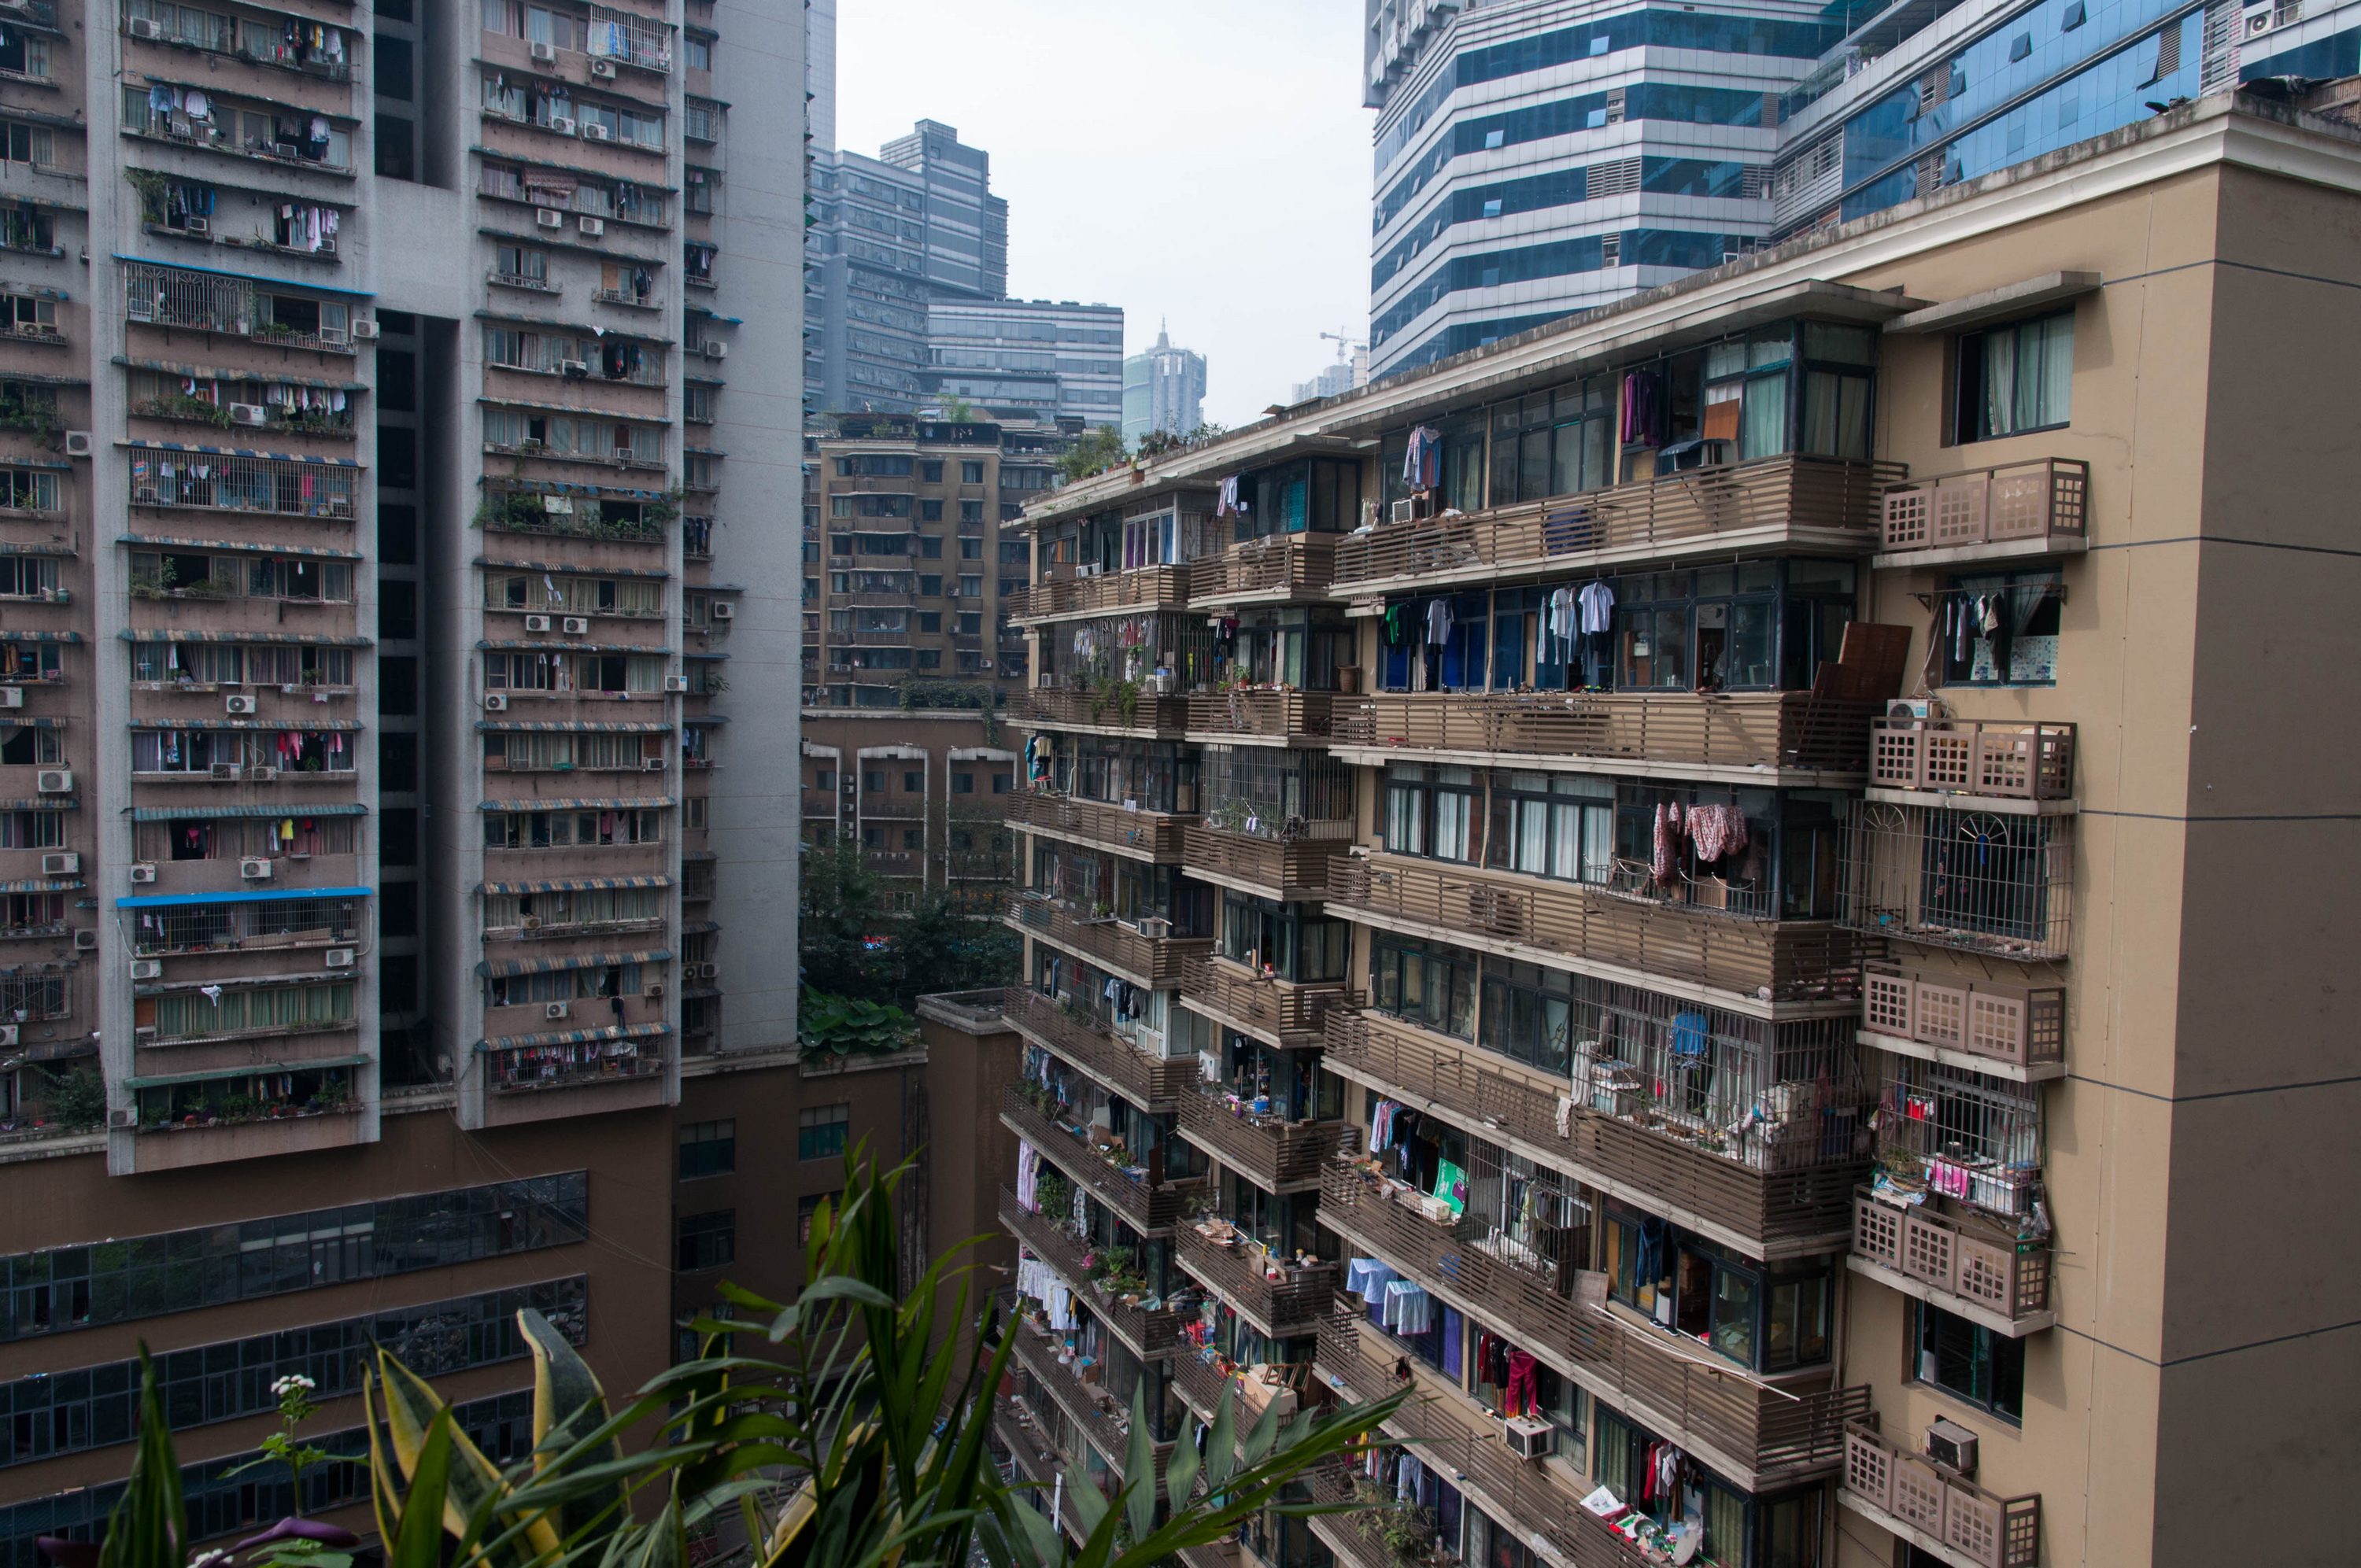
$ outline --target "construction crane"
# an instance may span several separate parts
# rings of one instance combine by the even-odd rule
[[[1338,345],[1338,359],[1341,364],[1348,358],[1350,350],[1356,349],[1366,350],[1368,346],[1367,341],[1351,337],[1347,332],[1329,333],[1323,331],[1318,334],[1321,339],[1334,341]]]

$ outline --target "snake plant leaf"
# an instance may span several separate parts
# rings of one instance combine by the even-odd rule
[[[1204,1454],[1205,1480],[1210,1490],[1218,1496],[1236,1464],[1236,1456],[1232,1388],[1226,1382],[1216,1402],[1214,1418],[1208,1433]]]
[[[386,1429],[404,1476],[414,1479],[433,1420],[448,1408],[427,1383],[381,1347],[378,1354],[379,1381],[386,1394]],[[464,1433],[454,1430],[451,1435],[450,1468],[439,1511],[449,1532],[463,1543],[471,1540],[472,1518],[495,1504],[509,1487],[499,1468]],[[544,1515],[527,1521],[526,1536],[535,1557],[555,1556],[561,1541],[554,1524]],[[402,1510],[406,1516],[412,1505],[406,1500]]]
[[[1170,1511],[1176,1515],[1190,1506],[1191,1496],[1201,1469],[1201,1462],[1196,1445],[1184,1435],[1169,1458],[1166,1472],[1166,1494]],[[1198,1434],[1201,1439],[1204,1429],[1198,1427]],[[1136,1539],[1146,1540],[1146,1531]]]
[[[1275,1397],[1265,1405],[1261,1414],[1242,1444],[1241,1461],[1244,1465],[1250,1468],[1260,1464],[1270,1453],[1277,1435],[1279,1421],[1279,1400]]]
[[[443,1521],[449,1504],[448,1491],[456,1432],[452,1413],[446,1409],[436,1409],[429,1418],[412,1459],[405,1464],[410,1488],[399,1524],[389,1546],[387,1568],[441,1568]]]
[[[173,1453],[151,1362],[144,1343],[139,1347],[140,1381],[138,1436],[122,1497],[111,1516],[98,1555],[99,1568],[148,1568],[152,1564],[172,1564],[181,1561],[190,1534],[179,1464]]]
[[[555,1458],[578,1445],[609,1420],[603,1390],[588,1363],[538,1310],[524,1307],[516,1316],[534,1366],[533,1434],[535,1475],[547,1475]],[[557,1508],[560,1531],[570,1543],[615,1529],[629,1519],[620,1481],[599,1492],[566,1502]],[[582,1463],[604,1463],[622,1458],[621,1444],[611,1436],[577,1458]]]
[[[1148,1428],[1144,1401],[1144,1378],[1134,1384],[1125,1471],[1126,1483],[1124,1497],[1132,1540],[1144,1540],[1154,1532],[1157,1500],[1153,1457],[1153,1440]]]

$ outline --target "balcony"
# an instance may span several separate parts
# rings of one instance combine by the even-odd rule
[[[1033,1413],[1015,1400],[1004,1399],[997,1401],[994,1417],[994,1430],[1001,1443],[1016,1458],[1024,1477],[1059,1497],[1058,1523],[1074,1541],[1088,1538],[1088,1526],[1084,1523],[1071,1486],[1060,1489],[1054,1483],[1071,1462],[1054,1445]]]
[[[2074,850],[2073,817],[2024,816],[1988,808],[1992,802],[1979,800],[1955,807],[1906,806],[1881,800],[1856,800],[1845,835],[1841,925],[1865,936],[1897,939],[2021,962],[2046,962],[2066,959],[2070,947]]]
[[[1189,601],[1194,605],[1275,602],[1325,598],[1339,545],[1335,535],[1301,533],[1248,541],[1189,564]]]
[[[1191,740],[1213,741],[1238,740],[1286,744],[1323,739],[1329,735],[1335,696],[1329,693],[1242,687],[1224,691],[1193,693],[1184,698],[1184,729]]]
[[[1175,1258],[1182,1269],[1245,1316],[1264,1334],[1276,1340],[1311,1332],[1328,1313],[1340,1275],[1338,1265],[1327,1262],[1305,1269],[1272,1263],[1257,1245],[1232,1230],[1226,1241],[1185,1223],[1175,1231]],[[1281,1278],[1269,1278],[1270,1268],[1278,1266]]]
[[[1366,595],[1394,587],[1486,579],[1507,570],[1573,569],[1676,558],[1680,555],[1793,546],[1845,551],[1864,551],[1878,543],[1884,491],[1903,477],[1900,466],[1794,455],[1678,474],[1554,501],[1382,525],[1367,535],[1345,537],[1337,545],[1331,588]]]
[[[2033,1568],[2039,1559],[2039,1495],[2005,1497],[1987,1492],[1962,1476],[1890,1442],[1880,1434],[1873,1416],[1848,1423],[1839,1502],[1883,1529],[1948,1563],[1982,1568]]]
[[[1016,696],[1010,706],[1011,717],[1020,725],[1072,729],[1147,738],[1178,737],[1186,727],[1189,699],[1179,696],[1155,696],[1135,689],[1128,702],[1119,689],[1103,688],[1089,691],[1064,687],[1037,687]]]
[[[1343,838],[1280,839],[1227,831],[1193,821],[1185,826],[1183,857],[1191,874],[1282,902],[1314,901],[1325,898],[1333,866],[1345,856],[1349,842]]]
[[[1693,981],[1753,1000],[1784,1001],[1851,995],[1862,946],[1855,934],[1831,922],[1756,920],[1607,892],[1603,889],[1381,853],[1338,863],[1332,877],[1328,905],[1339,913],[1448,942],[1489,941],[1544,961],[1579,960],[1587,971],[1646,985],[1667,978]]]
[[[1189,602],[1188,566],[1161,565],[1117,573],[1100,573],[1086,576],[1072,576],[1070,569],[1052,569],[1051,575],[1003,599],[1004,608],[1011,620],[1043,620],[1050,617],[1132,610],[1177,609]]]
[[[1870,798],[1902,804],[1958,805],[2001,812],[2050,814],[2073,811],[2072,770],[2076,728],[2071,725],[1944,719],[1877,718],[1872,721],[1869,751]]]
[[[1887,1204],[1862,1189],[1854,1199],[1853,1250],[1846,1261],[1854,1271],[2014,1339],[2050,1327],[2057,1319],[2051,1306],[2052,1249],[2037,1241],[2025,1240],[1989,1222],[1935,1212],[1933,1196],[1916,1207]]]
[[[1874,566],[1918,566],[2082,552],[2087,547],[2089,475],[2088,463],[2052,458],[1915,480],[1889,488],[1882,499],[1881,534]]]
[[[1159,1058],[1114,1036],[1094,1017],[1026,987],[1008,987],[1000,993],[1005,1019],[1025,1036],[1140,1107],[1151,1111],[1173,1110],[1180,1096],[1189,1092],[1198,1075],[1194,1057]]]
[[[1054,1336],[1020,1319],[1009,1330],[1016,1337],[1015,1359],[1026,1366],[1118,1475],[1128,1453],[1130,1414],[1110,1391],[1094,1380],[1097,1367],[1078,1369],[1070,1360],[1061,1359],[1064,1348]]]
[[[1309,1047],[1320,1044],[1324,1016],[1333,1009],[1358,1006],[1361,997],[1340,983],[1301,984],[1260,976],[1227,958],[1209,957],[1189,966],[1182,979],[1183,1001],[1201,1013],[1281,1048]]]
[[[1159,863],[1180,863],[1184,852],[1184,831],[1191,819],[1168,813],[1125,809],[1122,806],[1038,792],[1011,795],[1006,803],[1008,824],[1111,850],[1126,856]]]
[[[1346,1130],[1342,1121],[1290,1121],[1261,1112],[1204,1087],[1180,1096],[1179,1128],[1184,1138],[1219,1159],[1224,1166],[1269,1192],[1310,1190],[1318,1185],[1323,1160],[1338,1148]]]
[[[1677,773],[1721,770],[1742,772],[1750,784],[1770,784],[1763,770],[1861,774],[1869,755],[1861,731],[1874,705],[1799,692],[1724,694],[1680,692],[1502,694],[1499,693],[1389,693],[1340,701],[1331,731],[1332,745],[1378,753],[1356,760],[1379,763],[1388,756],[1429,751],[1455,754],[1478,763],[1502,758],[1561,759],[1561,764],[1659,764]]]
[[[1042,1214],[1023,1208],[1013,1190],[1000,1188],[998,1214],[1002,1223],[1036,1255],[1049,1264],[1076,1292],[1077,1299],[1117,1334],[1136,1355],[1148,1360],[1170,1351],[1178,1342],[1179,1310],[1147,1310],[1136,1300],[1110,1295],[1093,1283],[1085,1259],[1092,1254],[1092,1245]]]
[[[1006,921],[1019,931],[1045,938],[1064,948],[1093,959],[1135,984],[1151,990],[1170,988],[1180,982],[1188,965],[1211,951],[1212,938],[1149,935],[1143,927],[1163,924],[1149,918],[1136,924],[1109,917],[1087,918],[1030,892],[1017,894],[1009,903]]]
[[[2062,985],[2028,985],[1975,977],[1908,972],[1891,963],[1864,965],[1862,1045],[2024,1082],[2037,1082],[2063,1076],[2065,993]]]
[[[1001,1120],[1145,1236],[1167,1230],[1177,1220],[1196,1183],[1166,1183],[1159,1180],[1160,1157],[1147,1168],[1120,1167],[1083,1143],[1081,1129],[1063,1126],[1041,1112],[1012,1085],[1004,1090]]]

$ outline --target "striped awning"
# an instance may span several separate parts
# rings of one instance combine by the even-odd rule
[[[82,879],[63,879],[34,878],[4,883],[0,883],[0,894],[35,894],[81,891],[87,885]],[[0,973],[14,973],[19,971],[1,969]]]
[[[187,1083],[257,1077],[269,1074],[367,1066],[374,1059],[367,1055],[356,1054],[313,1059],[254,1062],[174,1074],[127,1077],[121,1080],[127,1089],[163,1088]]]
[[[126,439],[118,441],[115,444],[133,450],[172,452],[297,463],[308,466],[356,469],[362,466],[356,458],[328,457],[260,449]]]
[[[522,560],[497,560],[478,555],[474,563],[477,566],[492,569],[536,572],[560,576],[573,576],[597,577],[624,577],[657,580],[666,579],[672,575],[666,570],[606,566],[589,567],[583,565]]]
[[[683,653],[683,660],[716,662],[728,661],[732,655],[724,652],[709,652],[689,651]]]
[[[554,810],[630,810],[668,808],[677,804],[675,797],[669,795],[628,797],[576,797],[489,800],[480,802],[478,809],[487,812],[507,813]]]
[[[0,729],[17,728],[64,729],[71,720],[65,716],[27,716],[12,710],[12,716],[0,717]]]
[[[508,733],[669,733],[674,727],[668,722],[642,722],[561,720],[541,721],[479,721],[475,726],[479,731]]]
[[[611,889],[656,889],[673,886],[673,879],[664,875],[641,875],[623,877],[578,878],[512,883],[486,883],[478,885],[478,893],[495,896]]]
[[[126,629],[117,633],[122,640],[137,643],[272,644],[324,647],[357,648],[371,646],[371,639],[318,634],[266,632],[244,630],[200,630],[181,629]]]
[[[126,728],[137,730],[213,730],[273,732],[357,732],[363,726],[357,720],[261,720],[136,717],[126,720]]]
[[[707,861],[718,860],[717,851],[709,850],[685,850],[682,857],[685,861]]]
[[[80,644],[83,640],[79,632],[68,630],[45,630],[36,631],[0,630],[0,642]]]
[[[195,364],[116,356],[112,362],[119,366],[146,369],[200,379],[225,379],[293,385],[329,390],[367,391],[368,384],[359,381],[328,379],[275,371],[268,372],[203,367]]]
[[[71,557],[78,554],[74,547],[66,543],[24,543],[10,542],[0,542],[0,555]]]
[[[670,961],[675,955],[668,948],[632,951],[482,961],[477,967],[479,976],[502,977]]]
[[[681,936],[706,935],[719,933],[721,928],[719,922],[709,920],[697,922],[685,923],[678,928]]]
[[[62,811],[79,808],[79,800],[71,796],[45,795],[43,796],[0,799],[0,811]]]
[[[204,905],[259,903],[265,901],[344,899],[370,896],[371,889],[362,886],[280,888],[265,891],[218,891],[187,894],[126,896],[112,901],[117,909],[179,907]]]
[[[489,1053],[524,1049],[662,1037],[671,1032],[670,1025],[663,1023],[648,1023],[559,1032],[491,1037],[478,1041],[478,1051]]]
[[[184,805],[135,807],[130,811],[133,822],[148,822],[240,818],[304,818],[323,817],[359,817],[367,814],[367,808],[361,804],[349,802],[302,806],[300,810],[279,805]]]
[[[657,656],[668,656],[673,651],[663,645],[577,642],[543,640],[479,640],[475,646],[480,651],[513,651]]]
[[[364,560],[362,552],[317,546],[166,535],[147,536],[128,534],[118,537],[117,543],[137,548],[188,549],[257,554],[296,558],[349,561]]]

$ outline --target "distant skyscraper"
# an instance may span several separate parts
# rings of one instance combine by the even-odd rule
[[[1168,333],[1160,327],[1158,340],[1150,349],[1124,360],[1121,407],[1121,431],[1126,443],[1133,444],[1153,429],[1182,435],[1202,423],[1202,405],[1207,384],[1207,367],[1204,356],[1170,345]]]
[[[1124,377],[1124,313],[1119,307],[1071,302],[935,300],[928,309],[928,369],[921,376],[926,390],[939,400],[963,399],[975,406],[981,418],[1080,419],[1090,426],[1116,423],[1122,417]]]
[[[1323,367],[1312,380],[1295,384],[1290,402],[1298,403],[1319,398],[1333,397],[1366,384],[1368,378],[1368,350],[1356,347],[1350,360],[1341,360]]]
[[[806,0],[806,60],[807,126],[812,150],[833,150],[836,146],[836,51],[838,0]]]

